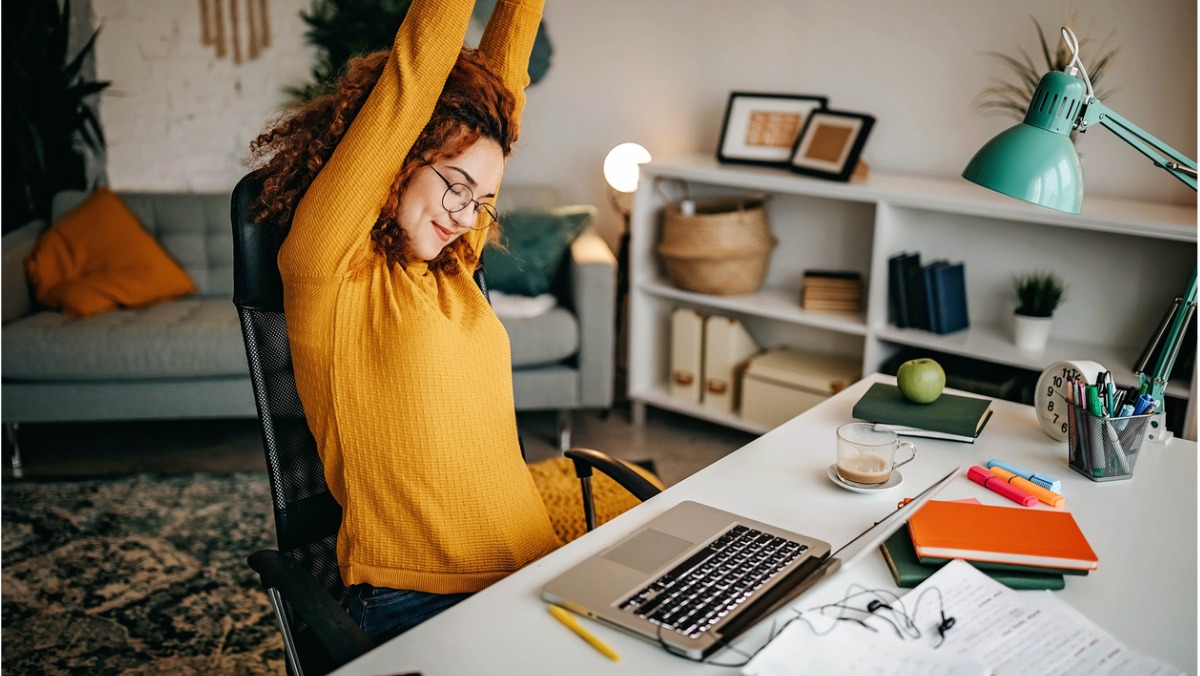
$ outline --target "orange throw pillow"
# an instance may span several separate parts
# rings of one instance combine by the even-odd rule
[[[47,306],[61,309],[68,317],[81,318],[125,307],[142,306],[197,292],[196,286],[187,274],[159,245],[116,194],[103,186],[79,206],[64,216],[40,237],[34,251],[26,264],[26,270],[38,301]]]

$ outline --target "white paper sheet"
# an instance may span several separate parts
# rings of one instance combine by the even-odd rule
[[[818,616],[812,620],[821,634],[802,621],[792,622],[742,670],[745,676],[795,676],[830,673],[871,675],[880,674],[910,675],[1042,674],[1090,676],[1161,676],[1183,674],[1181,669],[1127,647],[1052,593],[1018,594],[962,561],[953,561],[901,598],[905,613],[910,615],[921,636],[902,640],[881,616],[869,619],[874,632],[850,622],[841,622],[829,630],[831,619]],[[946,616],[956,621],[936,649],[941,613],[937,592],[941,592]]]

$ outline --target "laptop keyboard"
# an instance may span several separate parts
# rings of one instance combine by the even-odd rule
[[[707,546],[623,602],[619,607],[662,627],[696,638],[744,602],[757,590],[774,577],[791,562],[808,550],[808,546],[744,526],[738,525],[727,531]]]

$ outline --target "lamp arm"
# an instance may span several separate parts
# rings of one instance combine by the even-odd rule
[[[1106,106],[1094,97],[1089,97],[1078,124],[1079,132],[1085,132],[1090,125],[1100,124],[1176,178],[1197,191],[1197,163],[1177,151]],[[1138,365],[1138,374],[1142,393],[1149,394],[1161,403],[1168,378],[1180,349],[1186,327],[1195,311],[1197,296],[1197,276],[1194,270],[1184,295],[1176,299],[1147,353]],[[1164,328],[1167,333],[1153,371],[1148,374],[1143,371],[1149,356],[1163,338]]]
[[[1167,383],[1183,341],[1185,331],[1195,311],[1197,298],[1197,275],[1195,269],[1183,296],[1175,300],[1150,347],[1148,352],[1139,363],[1137,372],[1141,393],[1150,395],[1161,404]],[[1169,327],[1153,371],[1149,374],[1142,371],[1149,356],[1159,344],[1169,319]]]
[[[1173,176],[1193,189],[1197,191],[1197,165],[1195,161],[1182,154],[1120,115],[1092,96],[1086,104],[1078,125],[1079,132],[1086,132],[1090,125],[1099,124],[1109,130],[1135,149],[1152,160],[1155,165],[1165,170]]]

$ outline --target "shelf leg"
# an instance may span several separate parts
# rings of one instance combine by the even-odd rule
[[[646,404],[642,402],[632,401],[630,411],[631,421],[634,426],[639,427],[644,427],[646,420]]]

